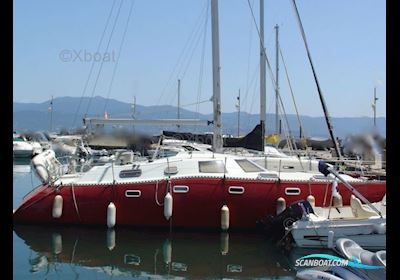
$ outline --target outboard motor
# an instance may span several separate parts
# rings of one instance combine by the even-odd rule
[[[259,227],[267,234],[267,237],[273,240],[278,240],[282,238],[285,234],[287,228],[291,226],[295,221],[300,220],[303,216],[307,214],[314,213],[313,209],[310,203],[306,200],[301,200],[292,203],[282,212],[276,216],[271,215],[265,218],[258,222]]]

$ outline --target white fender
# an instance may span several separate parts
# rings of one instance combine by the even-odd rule
[[[62,238],[61,234],[57,233],[53,233],[52,236],[52,249],[54,254],[60,254],[62,251]]]
[[[221,209],[221,229],[224,230],[228,230],[229,228],[229,209],[226,204]]]
[[[165,197],[164,200],[164,215],[167,220],[168,220],[172,217],[173,207],[173,200],[172,195],[168,192]]]
[[[163,245],[163,259],[165,263],[166,264],[170,264],[172,259],[172,245],[169,239],[166,239]]]
[[[220,243],[221,255],[227,255],[229,251],[229,233],[225,232],[222,232],[220,237]]]
[[[107,224],[108,228],[113,228],[115,226],[116,222],[116,208],[113,202],[110,202],[107,208]]]
[[[309,195],[307,198],[307,201],[312,205],[310,206],[315,207],[315,197],[313,195]]]
[[[115,238],[116,234],[114,229],[109,228],[107,231],[106,237],[107,243],[107,247],[110,251],[114,249],[115,247]]]
[[[380,234],[385,234],[386,232],[386,223],[381,223],[373,226],[374,230],[375,233]]]
[[[52,217],[55,218],[60,218],[62,216],[63,204],[63,199],[61,195],[56,195],[54,198],[52,212]]]
[[[333,195],[332,206],[335,207],[343,207],[343,201],[342,197],[338,191],[337,189],[338,183],[337,179],[335,179],[332,183],[332,197]]]
[[[280,197],[277,199],[276,214],[278,215],[286,209],[286,202],[284,198]]]
[[[338,193],[334,194],[333,193],[333,197],[332,206],[335,207],[343,207],[343,203],[342,196]]]

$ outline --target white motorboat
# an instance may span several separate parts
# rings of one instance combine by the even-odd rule
[[[39,142],[29,141],[23,136],[18,134],[14,134],[13,137],[13,156],[17,158],[29,158],[33,156],[34,155],[41,153],[43,149]]]
[[[359,272],[353,269],[347,267],[333,266],[327,267],[317,267],[309,269],[305,269],[300,271],[296,273],[296,279],[307,280],[342,280],[349,279],[360,280],[364,280],[369,279]]]
[[[307,218],[294,222],[290,230],[294,240],[299,247],[318,248],[324,248],[328,247],[330,240],[334,241],[339,238],[346,237],[353,239],[364,247],[372,249],[379,249],[386,248],[386,217],[381,217],[376,215],[366,218],[360,218],[356,217],[352,218],[326,218],[310,213]]]
[[[365,248],[374,249],[386,249],[386,194],[383,198],[382,201],[372,204],[367,201],[364,197],[333,171],[331,173],[341,179],[349,189],[360,196],[368,205],[362,204],[360,200],[352,194],[350,198],[350,206],[343,206],[340,195],[337,191],[336,186],[337,183],[332,185],[332,196],[334,203],[333,207],[325,208],[317,207],[313,207],[313,211],[304,214],[302,218],[294,222],[289,229],[294,240],[297,246],[301,247],[316,248],[332,247],[333,242],[340,238],[346,237],[350,238]]]

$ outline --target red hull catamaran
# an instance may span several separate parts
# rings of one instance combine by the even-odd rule
[[[14,211],[14,222],[21,223],[75,224],[114,226],[113,225],[188,228],[221,228],[222,221],[227,219],[227,227],[234,229],[256,229],[256,223],[267,215],[276,214],[278,198],[283,198],[287,204],[311,196],[315,197],[315,206],[330,206],[332,179],[316,173],[296,172],[278,172],[268,171],[255,163],[251,159],[232,155],[208,153],[181,153],[173,157],[160,159],[150,162],[144,162],[139,165],[110,163],[103,166],[96,166],[85,173],[68,174],[57,177],[49,172],[49,178],[56,178],[38,187],[25,197],[20,207]],[[371,202],[380,201],[386,192],[386,183],[378,181],[364,181],[343,175],[357,190]],[[340,183],[338,188],[345,206],[349,204],[351,192]],[[38,165],[36,170],[41,173]]]
[[[226,154],[222,154],[221,106],[219,53],[218,6],[217,0],[211,0],[213,76],[213,107],[214,117],[213,152],[180,153],[175,156],[154,161],[125,164],[108,163],[102,166],[96,166],[84,173],[65,174],[50,149],[33,160],[34,167],[44,183],[25,197],[20,207],[14,211],[14,223],[78,224],[101,225],[112,227],[121,225],[134,226],[240,229],[256,229],[256,223],[267,215],[274,214],[281,208],[282,204],[277,205],[277,200],[288,204],[300,199],[315,198],[315,206],[329,206],[331,202],[331,186],[334,179],[310,172],[282,172],[270,171],[257,164],[255,159]],[[346,180],[366,198],[371,202],[381,201],[386,192],[386,183],[378,181],[365,181],[342,175]],[[266,54],[263,39],[263,5],[260,10],[260,120],[262,134],[259,140],[264,142],[265,122],[265,77]],[[340,183],[338,189],[342,197],[343,204],[348,205],[352,193]],[[337,144],[329,123],[328,124],[333,141]],[[324,111],[329,121],[324,102]],[[184,119],[175,124],[184,124]],[[337,145],[335,145],[338,155],[340,153]],[[186,124],[197,123],[192,120]]]

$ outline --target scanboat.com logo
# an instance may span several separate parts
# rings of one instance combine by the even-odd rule
[[[370,265],[362,264],[359,259],[353,257],[352,261],[341,258],[336,256],[325,254],[312,254],[300,258],[296,260],[295,266],[323,266],[349,266],[362,269],[381,269],[385,266],[374,266]]]

